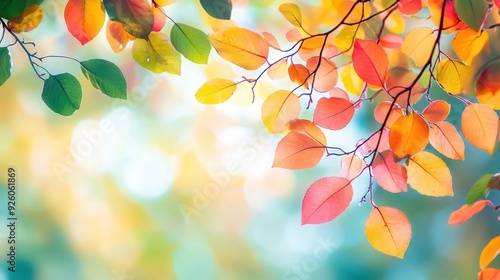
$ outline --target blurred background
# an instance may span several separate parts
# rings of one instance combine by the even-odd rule
[[[467,190],[483,173],[499,173],[500,155],[492,157],[466,144],[466,162],[446,160],[453,176],[455,196],[444,198],[423,197],[413,190],[398,195],[376,190],[376,204],[400,208],[408,216],[413,228],[413,237],[403,260],[384,255],[374,250],[366,241],[364,223],[371,209],[369,204],[358,205],[369,181],[364,176],[354,182],[355,196],[351,206],[338,218],[326,224],[301,226],[301,202],[306,189],[319,177],[339,175],[339,158],[325,158],[313,169],[295,172],[271,167],[276,146],[282,135],[268,135],[260,120],[260,105],[266,96],[285,84],[264,78],[258,83],[254,104],[249,87],[241,86],[228,103],[214,106],[200,105],[193,94],[207,79],[215,77],[234,78],[254,75],[223,62],[213,50],[209,65],[200,66],[183,59],[182,76],[150,74],[132,61],[130,47],[116,55],[107,44],[104,31],[85,47],[68,34],[62,17],[66,0],[46,0],[43,5],[45,17],[39,28],[22,36],[36,43],[36,50],[40,56],[52,54],[71,56],[80,60],[103,58],[115,62],[123,70],[128,82],[129,97],[127,101],[116,101],[95,90],[81,74],[76,63],[62,59],[47,59],[43,65],[55,73],[71,72],[81,81],[84,94],[80,110],[68,118],[51,112],[41,100],[42,82],[33,72],[24,53],[17,47],[10,48],[13,61],[12,77],[0,89],[0,187],[0,253],[0,279],[32,279],[49,280],[80,279],[113,280],[152,279],[206,280],[233,279],[253,280],[281,279],[288,280],[323,279],[474,279],[479,269],[479,255],[482,247],[500,231],[495,212],[488,209],[463,225],[451,226],[447,223],[449,214],[464,203]],[[283,42],[290,26],[276,12],[281,1],[236,0],[232,18],[241,26],[274,34]],[[7,213],[7,167],[15,167],[17,172],[17,273],[8,272],[6,263]],[[329,145],[353,148],[358,139],[369,136],[376,126],[370,106],[365,105],[356,112],[356,118],[344,131],[328,134]],[[174,20],[211,32],[195,1],[179,1],[165,9]],[[448,120],[458,126],[463,105],[454,102]],[[306,5],[316,6],[319,1],[301,1]],[[499,195],[491,194],[492,200],[499,202]],[[311,119],[311,111],[301,116]]]

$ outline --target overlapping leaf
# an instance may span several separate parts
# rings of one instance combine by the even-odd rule
[[[383,152],[376,155],[373,164],[373,174],[376,180],[381,187],[386,190],[393,193],[403,192],[407,192],[407,173],[406,168],[397,162],[393,154],[390,150],[388,150]]]
[[[392,126],[389,135],[389,144],[395,155],[400,158],[413,155],[424,149],[428,142],[429,136],[429,128],[426,122],[416,112],[408,115],[399,117],[399,118]]]
[[[262,120],[267,129],[269,133],[279,133],[284,132],[286,128],[286,124],[297,117],[300,111],[300,102],[297,96],[293,93],[289,91],[283,90],[278,90],[269,95],[266,99],[262,105]]]
[[[302,205],[302,224],[318,224],[330,221],[334,219],[339,215],[345,211],[352,199],[353,194],[353,190],[349,180],[341,177],[325,177],[313,183],[308,189],[305,194]]]
[[[483,249],[480,256],[480,266],[481,270],[484,270],[500,253],[500,236],[497,236],[488,242],[488,243]]]
[[[339,130],[343,128],[351,121],[355,111],[354,106],[350,101],[342,98],[334,98],[336,97],[326,98],[324,97],[319,100],[316,108],[314,112],[313,122],[318,125],[322,127],[334,130]]]
[[[153,12],[149,3],[147,0],[103,0],[107,13],[111,20],[121,22],[125,30],[134,37],[146,40],[150,39],[150,34],[154,24],[154,17]]]
[[[114,64],[108,61],[100,59],[90,59],[92,60],[82,61],[81,64],[81,70],[84,75],[87,79],[91,81],[92,85],[97,89],[101,90],[102,92],[110,97],[123,99],[127,99],[127,83],[120,69]]]
[[[386,53],[383,48],[373,41],[356,39],[352,56],[352,62],[355,70],[359,77],[368,83],[373,85],[383,87],[386,78],[388,67],[388,58]]]
[[[408,247],[412,233],[409,221],[405,214],[398,209],[390,207],[381,206],[379,207],[375,207],[371,212],[365,224],[365,233],[370,244],[377,250],[388,255],[397,257],[402,259]]]
[[[169,38],[166,34],[155,32],[151,32],[147,41],[139,38],[135,39],[132,51],[132,55],[136,62],[143,67],[155,73],[159,73],[166,72],[180,75],[181,71],[181,60],[179,52],[177,52],[171,43]]]

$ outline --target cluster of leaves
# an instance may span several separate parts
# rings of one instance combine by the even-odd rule
[[[171,4],[173,0],[157,0],[153,1],[141,0],[69,0],[65,8],[64,17],[68,31],[83,45],[95,38],[106,23],[106,37],[113,52],[122,52],[129,42],[133,41],[132,56],[138,64],[155,73],[166,72],[181,75],[181,54],[194,63],[206,64],[211,50],[211,45],[207,34],[189,25],[174,22],[164,11],[163,6]],[[30,52],[27,47],[36,44],[20,39],[17,34],[30,31],[38,27],[43,18],[44,12],[40,5],[44,0],[5,0],[0,3],[0,15],[2,27],[2,36],[0,41],[4,46],[0,48],[0,86],[11,76],[11,59],[8,48],[16,45],[21,47],[26,53],[35,73],[44,81],[42,97],[47,106],[55,112],[65,116],[73,114],[80,106],[82,95],[81,85],[75,77],[68,73],[52,74],[41,63],[48,58],[68,59],[79,63],[83,74],[89,79],[94,87],[110,97],[127,99],[127,86],[125,78],[119,68],[111,62],[101,59],[93,59],[84,61],[62,56],[37,56],[37,52]],[[200,0],[202,6],[207,13],[216,18],[229,19],[231,15],[232,4],[226,0],[212,1]],[[169,35],[161,32],[168,18],[173,24]],[[4,42],[6,32],[10,34],[14,41]]]
[[[256,85],[265,72],[272,79],[288,78],[298,86],[270,93],[262,105],[262,121],[270,133],[285,133],[276,150],[273,166],[290,169],[313,168],[325,156],[341,156],[341,175],[322,178],[313,183],[306,191],[302,205],[302,224],[316,224],[330,221],[344,212],[353,199],[353,181],[363,173],[369,173],[370,182],[361,204],[368,198],[373,208],[367,219],[365,229],[368,240],[374,248],[386,254],[402,258],[411,240],[411,225],[404,213],[397,208],[375,205],[373,189],[376,185],[391,193],[406,192],[408,185],[421,194],[429,196],[453,196],[452,177],[446,163],[437,155],[424,149],[430,144],[440,155],[456,160],[464,160],[464,136],[473,146],[492,154],[499,140],[499,118],[496,110],[500,110],[500,87],[497,81],[498,63],[495,58],[478,67],[477,58],[480,54],[489,52],[490,36],[500,22],[498,15],[498,6],[485,0],[427,0],[427,6],[420,0],[390,1],[337,0],[323,2],[323,9],[331,12],[326,16],[335,16],[325,32],[320,26],[304,27],[301,8],[292,2],[280,5],[279,11],[293,27],[285,34],[292,47],[283,48],[272,34],[265,32],[261,34],[239,27],[226,28],[209,35],[212,45],[222,58],[247,70],[260,70],[256,79],[245,78],[235,81],[219,78],[207,81],[195,94],[200,103],[213,104],[228,101],[240,83],[247,82]],[[381,125],[367,139],[360,139],[349,151],[328,143],[323,130],[340,130],[346,127],[363,103],[375,103],[374,117]],[[433,92],[435,87],[441,87],[448,95],[466,103],[461,118],[461,133],[447,119],[451,105]],[[422,25],[405,34],[401,24],[410,19]],[[314,109],[312,120],[298,118],[301,110]],[[451,50],[445,47],[442,41],[445,36],[454,36]],[[269,62],[270,52],[276,52],[278,59]],[[417,110],[416,102],[423,104],[424,110]],[[428,13],[435,27],[429,27]],[[305,99],[306,107],[302,109],[300,99]]]
[[[34,71],[38,77],[44,81],[41,97],[47,106],[56,113],[67,116],[72,114],[81,107],[82,92],[81,85],[77,78],[69,73],[52,74],[46,67],[41,64],[44,60],[50,58],[71,60],[79,63],[81,71],[94,87],[110,97],[125,99],[127,98],[127,83],[120,69],[114,64],[106,60],[100,59],[92,59],[85,61],[80,61],[73,58],[62,56],[46,56],[42,57],[38,56],[36,52],[31,52],[27,49],[29,45],[36,45],[32,42],[26,42],[18,37],[17,33],[28,32],[38,27],[42,20],[44,13],[43,9],[39,6],[44,0],[7,0],[1,2],[0,11],[0,22],[2,26],[2,34],[0,41],[4,46],[0,47],[0,86],[4,84],[11,76],[11,66],[12,66],[9,48],[16,46],[20,46],[25,52]],[[9,34],[12,40],[8,41],[5,33]]]
[[[465,222],[483,210],[487,205],[496,210],[500,209],[500,206],[496,206],[491,200],[485,200],[489,194],[490,190],[500,190],[500,173],[496,174],[486,174],[477,180],[470,190],[467,196],[467,203],[450,215],[449,220],[449,224],[460,224]],[[496,257],[500,252],[500,236],[498,236],[489,241],[481,253],[479,261],[480,271],[477,279],[498,279],[500,276],[500,269],[490,268],[488,266]]]

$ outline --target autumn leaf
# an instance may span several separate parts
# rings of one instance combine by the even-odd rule
[[[236,91],[237,87],[236,83],[230,80],[215,78],[217,79],[212,79],[204,83],[198,90],[195,95],[195,97],[200,103],[205,104],[216,104],[224,102],[228,100],[233,94]]]
[[[15,33],[28,32],[33,30],[38,27],[41,22],[43,18],[44,12],[39,5],[35,4],[34,5],[30,5],[25,8],[22,13],[8,21],[7,25],[10,30]]]
[[[267,60],[269,52],[269,47],[268,45],[261,35],[247,29],[238,27],[229,27],[231,28],[224,29],[209,35],[209,40],[220,56],[228,61],[245,69],[249,70],[253,70],[257,69],[264,64]]]
[[[386,53],[383,48],[373,41],[367,40],[356,39],[352,56],[352,62],[355,70],[359,77],[368,83],[373,85],[383,87],[386,78],[388,67],[388,58]]]
[[[300,102],[297,96],[293,93],[289,91],[283,90],[278,90],[269,95],[266,99],[262,105],[262,122],[266,127],[269,133],[279,133],[284,132],[286,128],[286,124],[297,117],[300,111]]]
[[[386,101],[382,101],[384,102],[381,102],[375,107],[374,114],[375,119],[378,123],[383,124],[385,120],[386,121],[385,123],[385,127],[390,128],[391,128],[395,121],[396,122],[402,115],[403,117],[403,110],[399,105],[395,104],[393,105],[391,110],[391,108],[392,102]],[[385,119],[387,118],[387,122]]]
[[[470,28],[459,30],[452,41],[452,45],[455,52],[461,60],[468,64],[471,64],[472,60],[480,54],[485,46],[488,45],[489,39],[489,34],[485,31],[480,31],[479,33]]]
[[[456,129],[451,123],[445,122],[439,122],[430,125],[429,141],[434,148],[439,152],[449,158],[457,160],[464,160],[464,154],[465,146],[461,136],[459,134]]]
[[[413,15],[418,13],[422,8],[422,0],[401,0],[398,4],[398,8],[400,12],[406,15]]]
[[[433,52],[436,39],[431,28],[423,27],[418,27],[409,32],[404,39],[401,49],[401,51],[409,57],[410,57],[417,67],[423,67],[427,62],[431,56]]]
[[[181,71],[181,60],[179,52],[177,52],[170,41],[169,37],[166,34],[157,32],[151,32],[148,41],[138,38],[134,42],[132,50],[132,56],[137,63],[143,67],[155,73],[169,72],[168,73],[180,75]]]
[[[278,167],[296,170],[297,169],[302,169],[311,168],[318,164],[322,157],[325,151],[325,146],[316,139],[302,133],[295,131],[290,131],[278,144],[275,154],[273,165],[273,167]]]
[[[318,143],[322,145],[326,145],[327,141],[325,136],[321,129],[311,122],[311,121],[303,119],[296,119],[289,121],[287,124],[288,129],[305,135],[308,136],[314,140]]]
[[[429,196],[453,196],[452,177],[450,172],[445,162],[435,155],[431,153],[422,151],[409,158],[407,169],[408,179],[408,184],[414,189],[421,194]]]
[[[407,156],[411,156],[419,152],[424,149],[428,142],[429,136],[429,128],[426,122],[416,113],[412,113],[405,116],[401,116],[392,126],[389,135],[389,144],[395,155],[400,158],[403,158]]]
[[[353,194],[353,190],[349,180],[341,177],[324,177],[313,183],[306,192],[302,204],[302,224],[318,224],[327,222],[332,220],[345,211],[352,199]]]
[[[295,4],[291,3],[284,3],[279,6],[279,11],[287,20],[289,22],[293,25],[297,27],[301,27],[302,21],[302,14],[299,7]]]
[[[430,122],[441,122],[445,120],[448,116],[450,112],[451,108],[451,105],[447,102],[443,100],[438,100],[431,102],[422,112],[423,117]]]
[[[262,35],[264,39],[268,44],[271,47],[277,50],[280,50],[280,45],[278,41],[274,35],[268,32],[263,32]],[[280,61],[284,61],[286,60],[282,60]]]
[[[363,80],[359,77],[351,63],[343,68],[340,74],[340,77],[343,84],[346,90],[350,93],[354,95],[359,96],[363,90],[363,86],[364,84]]]
[[[66,25],[70,33],[83,45],[92,40],[99,32],[104,24],[105,17],[104,4],[99,0],[69,0],[64,11],[64,16],[66,23]]]
[[[393,154],[390,150],[388,150],[381,153],[377,153],[373,162],[372,168],[374,177],[380,186],[384,189],[392,193],[405,192],[407,191],[407,172],[406,168],[397,162]]]
[[[480,269],[483,270],[500,254],[500,236],[497,236],[488,242],[488,243],[483,249],[480,256]]]
[[[379,207],[374,207],[367,220],[365,226],[365,233],[370,244],[377,250],[388,255],[397,257],[402,259],[408,247],[412,235],[411,226],[405,214],[398,209],[390,207],[381,206]]]
[[[153,16],[153,24],[152,31],[157,32],[161,31],[165,25],[167,20],[164,9],[157,3],[159,5],[157,6],[153,3],[152,2]]]
[[[152,30],[154,22],[154,16],[150,5],[147,0],[103,0],[104,5],[108,15],[111,20],[121,22],[125,30],[134,37],[146,40],[150,39],[150,34]]]
[[[287,61],[285,60],[281,60],[275,63],[270,66],[267,72],[268,76],[273,80],[280,79],[282,79],[286,77],[288,68],[287,65]]]
[[[389,34],[384,34],[380,39],[380,45],[385,48],[390,48],[397,49],[401,48],[403,40],[400,36],[396,35],[397,34],[387,33]]]
[[[366,167],[366,163],[363,160],[353,153],[342,157],[341,162],[340,176],[349,180],[352,180],[358,176],[362,170]]]
[[[478,273],[478,280],[493,280],[500,279],[500,270],[491,268],[486,268]]]
[[[324,97],[319,99],[318,103],[314,112],[313,122],[318,125],[325,128],[333,130],[339,130],[343,128],[351,121],[355,111],[354,106],[350,101],[342,98],[333,98],[335,97],[327,98]]]
[[[478,148],[492,154],[498,140],[499,130],[499,118],[495,111],[490,106],[479,104],[470,104],[463,110],[461,121],[461,129],[466,139],[472,144]]]
[[[389,140],[389,131],[386,127],[381,131],[379,131],[370,136],[366,141],[364,139],[360,139],[359,143],[365,142],[360,147],[360,152],[365,155],[367,155],[376,149],[378,152],[382,152],[389,149],[390,148],[388,138]]]
[[[489,106],[496,110],[500,110],[500,73],[498,70],[500,63],[499,61],[495,61],[495,62],[488,66],[479,74],[479,78],[477,80],[475,93],[479,103]]]
[[[491,202],[488,200],[479,200],[481,201],[476,201],[473,205],[469,206],[467,204],[462,206],[462,207],[455,211],[450,215],[448,223],[451,224],[460,224],[465,222],[471,218],[475,215],[483,210],[485,206],[489,205]]]
[[[127,32],[123,27],[123,25],[119,22],[108,21],[106,28],[106,37],[111,48],[116,53],[123,51],[129,42],[135,38]]]
[[[425,90],[419,83],[415,83],[415,79],[417,79],[417,75],[412,71],[408,69],[400,67],[397,67],[390,70],[386,82],[386,89],[390,96],[394,98],[398,97],[396,101],[402,108],[408,106],[408,104],[412,105],[418,102],[422,96]]]
[[[324,58],[318,59],[320,58],[316,56],[307,60],[306,66],[309,71],[309,73],[313,73],[315,70],[314,79],[314,83],[313,87],[316,91],[321,92],[327,92],[333,88],[337,84],[338,78],[338,74],[336,65],[331,61]]]
[[[288,74],[289,76],[291,81],[297,84],[302,85],[303,85],[304,88],[309,89],[309,85],[306,81],[309,75],[309,72],[305,65],[291,63],[289,67],[288,68]]]
[[[457,60],[451,60],[445,59],[438,62],[437,73],[437,80],[438,82],[444,90],[452,94],[459,94],[463,92],[467,84],[470,74],[471,69],[467,66],[461,62]]]

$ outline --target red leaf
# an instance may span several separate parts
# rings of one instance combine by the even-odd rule
[[[373,41],[367,40],[356,39],[352,56],[352,62],[355,70],[359,77],[368,83],[377,86],[382,87],[385,81],[388,69],[388,57],[383,48]]]
[[[468,220],[478,213],[482,211],[486,205],[491,204],[491,201],[487,200],[479,200],[472,205],[470,206],[464,205],[460,208],[452,213],[449,218],[449,224],[458,224],[466,222]]]
[[[152,31],[157,32],[159,31],[165,26],[167,18],[165,16],[163,7],[157,6],[156,8],[154,4],[152,4],[153,12],[153,19],[154,17]]]
[[[413,15],[419,12],[422,8],[422,0],[401,0],[398,4],[398,8],[400,12],[406,15]]]
[[[375,158],[373,164],[373,170],[374,176],[376,180],[382,188],[392,193],[405,192],[407,191],[407,172],[406,168],[397,162],[393,154],[390,150],[388,150],[381,153],[378,153]]]
[[[83,45],[90,41],[98,34],[104,23],[105,17],[104,6],[100,0],[69,0],[65,8],[64,15],[65,21],[69,32]]]
[[[326,98],[322,97],[324,98],[319,99],[317,106],[314,113],[313,122],[318,125],[325,128],[333,130],[339,130],[345,127],[351,120],[353,116],[355,111],[354,106],[351,102],[342,98]]]
[[[154,21],[153,12],[150,5],[147,0],[106,0],[104,3],[107,12],[111,20],[121,22],[125,30],[133,36],[137,38],[148,39],[153,27]]]
[[[278,144],[276,150],[273,167],[280,167],[290,169],[304,169],[313,167],[322,159],[325,149],[324,144],[318,142],[318,140],[312,138],[305,134],[291,130]]]
[[[353,190],[349,180],[339,177],[325,177],[313,183],[307,190],[302,203],[302,224],[318,224],[330,221],[334,219],[339,215],[344,212],[351,201],[353,194]]]

